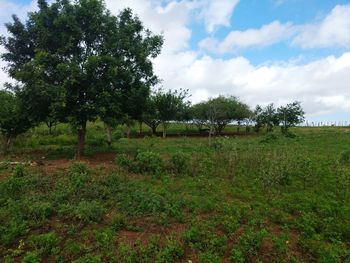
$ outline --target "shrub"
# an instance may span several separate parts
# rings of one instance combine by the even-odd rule
[[[53,207],[51,203],[47,202],[38,202],[40,203],[35,202],[29,206],[29,217],[38,222],[42,221],[50,217],[53,211]]]
[[[7,199],[5,198],[19,199],[20,197],[21,192],[24,186],[24,182],[22,178],[12,176],[0,184],[2,192],[3,195],[5,195],[0,197],[0,198],[4,198],[5,201]]]
[[[41,258],[36,251],[30,251],[32,252],[27,252],[23,258],[21,262],[24,263],[38,263],[42,262]]]
[[[112,230],[113,229],[106,229],[101,231],[99,230],[95,231],[95,238],[97,242],[97,244],[100,248],[104,248],[105,249],[111,246],[113,243],[112,244],[114,234]]]
[[[152,151],[147,151],[145,152],[139,152],[135,158],[137,169],[140,172],[156,173],[160,172],[163,166],[163,162],[161,157],[158,153],[150,152]]]
[[[184,254],[184,250],[182,246],[179,241],[178,241],[173,238],[168,238],[163,249],[158,253],[156,260],[157,263],[177,262],[181,262],[180,261]]]
[[[13,172],[13,177],[18,178],[24,177],[26,175],[26,171],[24,165],[22,164],[17,164],[14,169]]]
[[[175,153],[171,156],[171,160],[174,171],[179,174],[185,174],[189,172],[190,166],[190,155],[182,152],[178,152],[176,153]]]
[[[30,242],[33,247],[42,254],[42,255],[47,256],[53,253],[54,251],[54,249],[58,244],[59,239],[58,238],[54,232],[50,232],[50,233],[41,234],[39,235],[35,235],[30,237]]]
[[[85,163],[77,162],[71,165],[69,169],[69,172],[71,176],[78,175],[87,175],[89,172],[88,168]]]
[[[231,256],[230,257],[231,261],[236,262],[244,262],[248,261],[248,259],[253,257],[258,254],[257,253],[261,246],[263,238],[267,235],[267,231],[264,229],[257,231],[253,229],[248,229],[239,239],[237,244],[233,249],[231,252]]]
[[[110,226],[114,231],[118,231],[126,227],[126,220],[122,215],[116,214],[118,215],[114,215],[109,225],[110,225]]]
[[[128,155],[124,154],[118,154],[118,156],[117,156],[115,161],[117,165],[123,168],[130,169],[132,167],[132,163],[133,163],[131,159],[129,159]]]
[[[188,230],[184,232],[183,236],[185,244],[197,249],[203,252],[210,252],[222,255],[224,252],[226,247],[227,241],[226,237],[215,234],[215,230],[207,225],[201,223],[193,226]]]
[[[6,245],[12,244],[18,236],[20,236],[26,233],[28,228],[28,226],[27,222],[20,220],[18,222],[12,219],[9,223],[3,226],[1,224],[0,229],[0,243],[2,243]]]
[[[75,163],[70,167],[69,172],[70,178],[69,176],[70,182],[75,189],[82,188],[85,183],[90,179],[90,174],[86,164],[82,163]]]
[[[81,201],[74,209],[74,214],[76,218],[85,222],[99,222],[103,219],[102,218],[105,213],[105,209],[103,205],[99,202],[95,201],[88,202],[86,201]]]

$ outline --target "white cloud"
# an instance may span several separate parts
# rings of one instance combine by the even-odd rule
[[[35,10],[37,5],[37,1],[33,0],[28,4],[16,4],[15,2],[7,0],[0,0],[0,36],[7,35],[7,30],[5,26],[5,23],[10,22],[12,21],[12,17],[11,19],[12,14],[16,14],[19,18],[23,20],[26,16],[28,12],[33,11]],[[6,65],[5,61],[0,60],[0,89],[3,88],[4,83],[9,82],[13,82],[13,80],[2,70]],[[5,51],[3,47],[1,45],[0,50],[0,54],[1,54]]]
[[[294,39],[293,43],[300,46],[304,48],[315,48],[338,47],[350,47],[350,5],[337,5],[320,23],[305,25],[300,27],[300,32],[296,38]]]
[[[207,32],[213,32],[217,27],[222,26],[226,26],[226,27],[230,26],[230,19],[235,8],[239,2],[239,0],[222,0],[218,1],[208,0],[201,0],[199,4],[201,5],[200,18],[204,21],[206,28]]]
[[[201,52],[188,48],[192,32],[190,25],[193,20],[199,18],[204,24],[208,32],[213,32],[218,26],[228,26],[231,15],[238,1],[182,0],[125,0],[121,1],[111,0],[106,0],[107,7],[115,14],[124,7],[131,7],[140,17],[147,27],[157,34],[163,32],[165,39],[164,48],[161,55],[155,59],[155,71],[163,80],[163,86],[167,89],[189,88],[192,95],[191,100],[197,102],[212,96],[222,95],[237,95],[253,107],[259,103],[264,104],[272,102],[283,103],[295,100],[301,100],[308,114],[321,114],[338,111],[350,112],[350,90],[348,86],[350,82],[350,52],[337,57],[332,56],[301,65],[299,61],[283,61],[257,66],[253,65],[247,58],[239,57],[228,59],[220,59],[205,55],[201,56]],[[245,31],[233,31],[221,42],[213,38],[208,38],[201,43],[202,47],[215,49],[221,52],[229,52],[235,49],[269,45],[282,41],[295,39],[295,44],[307,48],[332,46],[332,45],[349,47],[349,27],[347,22],[350,16],[346,16],[349,6],[336,6],[330,14],[317,24],[297,26],[276,21],[256,29],[249,29]],[[9,21],[11,13],[18,13],[17,8],[24,17],[27,11],[34,8],[32,4],[26,6],[14,5],[9,4],[11,0],[0,0],[0,22]],[[0,70],[0,85],[8,77]],[[5,2],[8,10],[4,11]],[[327,30],[334,27],[333,31]]]
[[[203,39],[198,45],[203,49],[218,53],[225,53],[234,52],[239,49],[255,47],[263,47],[286,41],[290,42],[292,45],[304,48],[330,48],[335,47],[350,48],[350,5],[339,5],[334,7],[328,15],[323,18],[320,22],[312,24],[297,25],[290,23],[280,23],[278,20],[265,25],[257,29],[255,28],[248,29],[244,31],[235,30],[230,32],[222,41],[211,37]]]
[[[210,38],[205,39],[200,42],[200,47],[211,51],[215,51],[221,53],[232,52],[238,49],[243,48],[255,47],[257,46],[261,47],[266,46],[277,43],[283,40],[290,38],[294,33],[294,29],[291,23],[281,24],[279,21],[275,21],[263,26],[259,29],[250,29],[243,31],[231,31],[224,40],[220,42],[216,39]]]
[[[191,94],[193,94],[192,100],[195,102],[222,94],[233,95],[237,95],[253,107],[257,104],[266,104],[272,102],[279,104],[283,104],[294,100],[300,100],[305,108],[306,112],[311,115],[338,111],[336,110],[350,111],[350,90],[348,86],[350,82],[350,52],[338,57],[331,56],[302,65],[282,63],[278,63],[267,66],[254,66],[245,57],[239,57],[227,60],[220,59],[216,59],[206,56],[188,61],[187,65],[183,65],[167,77],[164,78],[164,86],[168,88],[189,88]]]

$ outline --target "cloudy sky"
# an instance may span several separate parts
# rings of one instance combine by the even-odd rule
[[[165,42],[162,53],[155,61],[155,70],[163,81],[162,86],[166,89],[189,89],[192,95],[191,100],[195,102],[219,95],[235,95],[253,107],[257,104],[266,104],[272,102],[278,105],[296,100],[301,101],[309,120],[318,121],[350,121],[350,0],[192,0],[106,0],[106,5],[116,15],[122,7],[131,7],[154,33],[163,33]],[[9,21],[13,12],[24,20],[27,12],[36,9],[36,1],[26,0],[0,0],[0,34],[6,34],[4,23]],[[0,70],[0,85],[9,80],[5,73]]]

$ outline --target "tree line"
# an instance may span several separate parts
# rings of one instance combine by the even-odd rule
[[[153,59],[159,55],[164,41],[163,36],[152,33],[130,9],[124,9],[116,16],[112,15],[102,0],[79,0],[75,1],[57,0],[50,4],[45,0],[38,0],[38,11],[28,13],[28,18],[24,23],[14,14],[11,22],[5,24],[10,36],[0,38],[0,43],[6,50],[0,57],[7,62],[6,70],[10,77],[16,80],[16,84],[6,84],[5,90],[0,91],[0,129],[5,141],[5,151],[16,136],[41,123],[46,123],[50,131],[57,122],[69,123],[77,133],[77,157],[84,153],[87,121],[103,120],[106,128],[108,145],[112,143],[112,132],[117,125],[124,124],[129,128],[137,121],[142,129],[142,122],[149,126],[154,134],[161,125],[164,138],[170,122],[179,121],[186,123],[194,123],[200,130],[207,126],[210,135],[221,133],[227,124],[236,121],[239,126],[243,123],[254,123],[257,130],[264,126],[271,130],[273,126],[282,124],[282,131],[287,131],[289,127],[301,122],[304,114],[298,102],[276,109],[271,105],[265,108],[258,107],[253,111],[236,97],[227,97],[221,96],[193,105],[188,102],[188,90],[151,91],[160,81],[153,71]]]

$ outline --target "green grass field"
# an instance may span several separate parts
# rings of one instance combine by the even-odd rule
[[[36,128],[15,141],[10,155],[1,156],[0,175],[0,262],[221,262],[350,262],[350,128],[293,128],[296,138],[286,138],[277,133],[257,136],[253,132],[245,136],[214,138],[209,146],[207,138],[182,137],[165,139],[150,137],[129,139],[121,138],[122,130],[115,131],[112,148],[107,148],[103,126],[98,124],[91,124],[88,131],[87,144],[87,156],[78,162],[73,159],[76,137],[66,125],[59,125],[52,136],[45,127]],[[181,131],[182,127],[172,127],[168,133]],[[19,161],[25,164],[13,165],[9,161]]]

